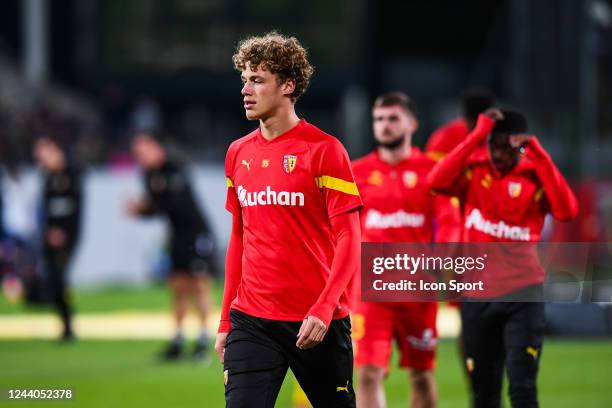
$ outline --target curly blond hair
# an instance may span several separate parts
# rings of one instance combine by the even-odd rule
[[[255,36],[242,40],[238,45],[235,53],[232,58],[235,69],[242,72],[248,64],[252,70],[256,70],[260,67],[278,76],[279,84],[291,79],[295,81],[295,89],[290,96],[294,102],[306,91],[315,68],[308,62],[306,50],[295,37],[287,37],[273,31],[261,36]]]

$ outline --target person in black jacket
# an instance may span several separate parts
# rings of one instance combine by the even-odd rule
[[[69,165],[67,158],[59,143],[49,136],[38,138],[34,146],[34,156],[44,172],[44,183],[42,200],[43,222],[42,228],[43,240],[43,254],[53,301],[61,318],[63,325],[62,340],[71,340],[75,338],[72,326],[72,307],[68,293],[67,271],[79,237],[80,220],[82,197],[80,176],[76,169]]]
[[[137,161],[144,170],[144,178],[146,194],[144,199],[128,202],[127,210],[130,215],[143,217],[157,215],[165,216],[169,222],[170,228],[169,250],[172,264],[169,280],[174,300],[174,315],[176,326],[176,333],[163,355],[166,359],[176,359],[182,355],[184,342],[183,323],[190,299],[194,299],[201,325],[201,331],[198,337],[193,354],[196,359],[203,359],[207,354],[209,336],[206,327],[210,306],[210,288],[212,280],[213,266],[212,260],[213,248],[212,234],[198,208],[187,176],[177,165],[168,159],[166,150],[154,134],[147,132],[138,132],[132,142],[132,151]]]

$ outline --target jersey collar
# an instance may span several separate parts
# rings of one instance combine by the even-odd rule
[[[307,124],[306,120],[302,118],[296,125],[273,139],[269,141],[264,137],[261,131],[261,128],[258,127],[256,137],[258,144],[265,147],[273,145],[294,135],[302,129]]]

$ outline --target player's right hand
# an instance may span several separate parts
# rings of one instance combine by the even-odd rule
[[[214,348],[217,353],[220,361],[223,365],[224,361],[225,346],[228,333],[218,333],[216,337],[215,345]]]
[[[492,107],[487,109],[484,113],[484,115],[496,121],[502,120],[504,117],[502,113],[498,108]]]
[[[297,337],[296,347],[303,350],[312,348],[321,343],[327,331],[327,328],[325,324],[322,320],[315,316],[311,315],[305,318],[299,330]]]

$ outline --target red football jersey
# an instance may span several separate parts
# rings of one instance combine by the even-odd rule
[[[362,225],[362,240],[366,242],[433,242],[433,219],[443,210],[453,214],[458,222],[459,216],[458,202],[447,197],[433,194],[427,181],[427,174],[435,164],[435,161],[427,157],[417,148],[413,147],[410,156],[397,164],[392,165],[380,159],[377,150],[355,161],[352,165],[356,180],[364,205],[361,215]]]
[[[463,203],[464,213],[463,240],[467,242],[538,242],[546,214],[550,212],[559,220],[574,217],[577,210],[577,202],[565,180],[548,155],[534,137],[525,147],[526,153],[521,156],[516,166],[506,174],[500,174],[492,163],[487,146],[482,144],[496,122],[481,114],[478,123],[468,138],[436,165],[428,177],[429,182],[438,191],[458,196]],[[515,288],[544,282],[544,273],[531,246],[507,246],[508,251],[515,248],[526,253],[509,254],[503,270],[494,270],[494,280],[510,282],[508,287]],[[488,294],[499,295],[489,290]]]
[[[469,132],[466,122],[463,118],[457,118],[434,131],[428,140],[425,149],[427,155],[437,161],[439,160],[451,151],[465,139]]]
[[[360,208],[362,204],[353,176],[348,156],[341,142],[302,119],[295,127],[270,141],[266,140],[258,129],[231,144],[227,154],[225,164],[228,189],[226,207],[232,214],[242,217],[243,227],[243,252],[241,281],[231,307],[256,317],[288,321],[301,321],[318,298],[326,283],[334,255],[334,246],[329,218]],[[347,298],[345,293],[334,311],[333,319],[348,316]]]
[[[425,151],[427,156],[437,161],[441,160],[444,156],[450,152],[466,138],[469,132],[466,122],[463,118],[458,118],[437,129],[430,137],[426,145]],[[463,227],[462,216],[457,217],[452,213],[446,215],[443,211],[439,216],[436,231],[436,237],[438,242],[453,242],[460,241]],[[458,202],[457,197],[453,201]]]

